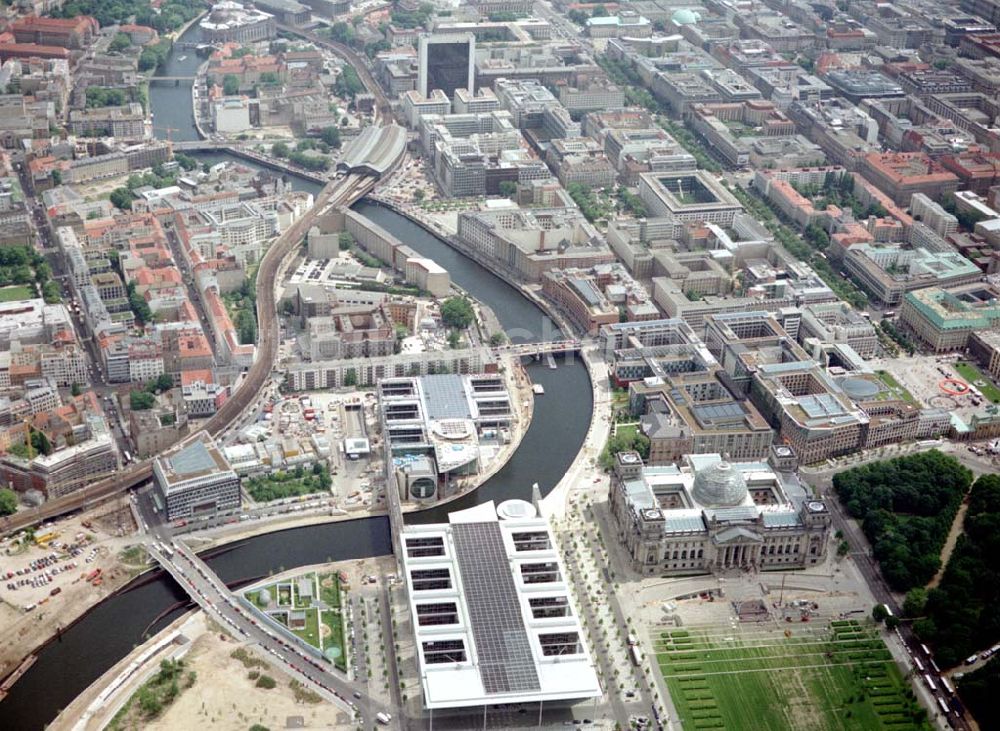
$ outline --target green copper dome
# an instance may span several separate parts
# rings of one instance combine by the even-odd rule
[[[685,25],[697,23],[700,19],[700,14],[688,8],[683,8],[676,11],[671,18],[672,22],[676,25]]]

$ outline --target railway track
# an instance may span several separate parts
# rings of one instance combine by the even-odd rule
[[[283,261],[292,254],[316,219],[331,208],[351,204],[368,193],[375,185],[377,179],[353,174],[329,183],[319,195],[313,208],[282,234],[271,246],[261,261],[257,279],[258,342],[256,358],[233,395],[202,427],[215,437],[240,418],[247,407],[253,403],[270,376],[277,358],[278,330],[275,290],[277,275]],[[48,501],[38,508],[22,511],[0,520],[0,533],[7,534],[57,516],[87,508],[152,479],[152,460],[147,460],[106,479],[94,483],[65,496]]]

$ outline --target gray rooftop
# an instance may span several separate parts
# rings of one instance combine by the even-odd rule
[[[195,441],[179,451],[169,459],[169,464],[175,474],[181,478],[195,474],[215,470],[216,463],[203,442]]]
[[[431,420],[450,419],[468,419],[472,418],[462,376],[455,374],[438,374],[425,376],[420,379],[422,388],[426,417]]]

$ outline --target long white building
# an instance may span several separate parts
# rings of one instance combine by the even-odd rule
[[[496,508],[492,501],[470,509],[449,514],[449,523],[407,526],[402,536],[404,572],[414,630],[424,707],[431,710],[506,704],[573,702],[602,695],[594,660],[585,641],[585,635],[547,519],[538,517],[532,504],[515,499]]]

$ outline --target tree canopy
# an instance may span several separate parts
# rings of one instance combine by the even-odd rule
[[[933,647],[941,667],[955,665],[967,656],[1000,640],[1000,613],[996,610],[1000,602],[1000,475],[988,474],[980,477],[973,485],[963,526],[964,532],[959,538],[938,586],[928,592],[923,618],[914,622],[914,630]]]
[[[444,301],[441,307],[441,318],[444,325],[449,328],[454,329],[464,329],[469,327],[472,323],[474,319],[474,312],[471,304],[467,298],[460,296],[453,296]]]
[[[972,480],[972,473],[952,457],[935,450],[874,463],[844,471],[834,476],[833,484],[840,499],[852,517],[859,519],[887,581],[895,590],[902,591],[926,584],[940,568],[940,554],[956,512]]]
[[[13,514],[17,510],[18,500],[16,493],[12,490],[7,488],[0,489],[0,515],[4,516]]]

